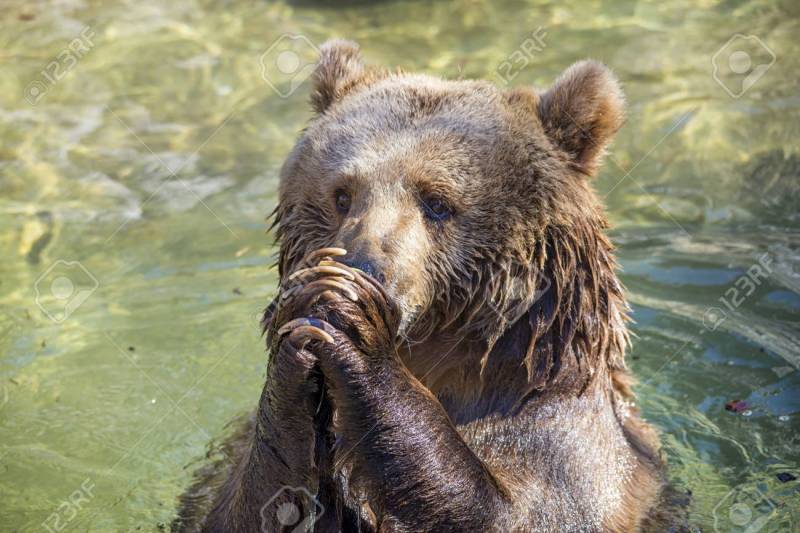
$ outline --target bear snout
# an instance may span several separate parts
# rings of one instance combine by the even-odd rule
[[[359,269],[372,277],[382,285],[385,285],[386,279],[383,268],[380,267],[378,262],[376,259],[354,254],[351,257],[349,254],[338,260],[342,263],[353,268]]]

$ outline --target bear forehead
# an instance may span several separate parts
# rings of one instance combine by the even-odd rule
[[[314,159],[318,168],[326,174],[340,174],[378,178],[383,175],[403,173],[468,182],[498,169],[497,153],[509,153],[522,140],[514,137],[502,99],[502,92],[487,82],[477,81],[444,80],[424,75],[397,75],[354,91],[312,121],[305,133],[304,140],[308,149],[306,156]]]
[[[438,130],[443,133],[455,133],[467,137],[484,137],[503,130],[501,102],[502,93],[487,82],[473,81],[444,80],[424,75],[395,75],[350,93],[325,113],[321,115],[315,123],[323,137],[357,134],[376,135],[411,128],[430,131]]]

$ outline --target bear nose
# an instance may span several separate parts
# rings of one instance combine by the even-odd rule
[[[339,262],[351,267],[356,268],[370,275],[380,283],[385,284],[385,277],[382,271],[376,265],[375,261],[369,259],[358,257],[350,257],[346,256],[343,258],[338,258]]]

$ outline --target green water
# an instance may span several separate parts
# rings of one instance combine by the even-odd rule
[[[796,2],[539,2],[475,0],[459,4],[411,2],[284,3],[195,1],[141,2],[66,0],[51,3],[3,2],[0,11],[0,418],[0,531],[154,531],[169,523],[178,497],[211,440],[224,434],[227,421],[256,404],[266,362],[255,316],[276,289],[272,242],[264,219],[274,206],[278,168],[310,114],[302,67],[294,93],[292,82],[269,70],[275,90],[262,77],[261,57],[274,61],[286,31],[305,36],[294,42],[301,68],[314,47],[332,35],[357,39],[369,61],[453,77],[482,77],[504,83],[498,72],[512,73],[512,84],[545,85],[572,62],[588,55],[608,63],[621,78],[629,99],[629,117],[595,186],[608,205],[636,323],[629,363],[639,380],[639,404],[647,418],[661,429],[674,483],[693,492],[692,522],[706,531],[729,531],[732,523],[762,531],[800,530],[800,481],[779,482],[777,473],[800,473],[800,118],[800,5]],[[743,413],[725,411],[726,401],[746,400]],[[722,64],[715,79],[712,59]],[[760,40],[733,38],[737,32]]]

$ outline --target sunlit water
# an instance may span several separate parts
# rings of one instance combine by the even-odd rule
[[[800,4],[793,2],[678,2],[577,2],[571,5],[531,2],[353,3],[190,2],[112,2],[66,0],[50,3],[4,3],[0,13],[0,484],[0,531],[150,531],[168,527],[178,497],[211,440],[225,434],[228,420],[256,405],[266,362],[255,316],[276,288],[272,242],[264,220],[274,206],[277,170],[309,115],[305,62],[313,59],[313,47],[334,35],[358,40],[369,61],[452,77],[476,77],[544,86],[573,61],[590,55],[609,64],[624,82],[630,115],[595,186],[608,205],[636,323],[629,363],[639,380],[639,403],[646,417],[661,429],[674,483],[693,493],[692,522],[704,530],[786,531],[800,528],[798,481],[780,482],[778,473],[799,473],[800,447],[800,89]],[[286,31],[303,35],[294,45],[297,75],[294,80],[273,69]],[[730,399],[747,402],[737,414],[724,409]]]

